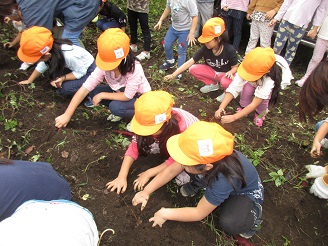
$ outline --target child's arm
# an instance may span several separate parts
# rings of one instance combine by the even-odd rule
[[[231,93],[227,92],[226,93],[222,102],[219,107],[219,108],[215,113],[215,118],[219,119],[222,118],[223,115],[225,115],[225,109],[229,103],[233,100],[234,96]]]
[[[188,45],[192,45],[191,46],[196,44],[196,40],[194,36],[194,34],[197,24],[198,20],[198,16],[193,16],[192,19],[192,23],[190,29],[190,31],[187,37]]]
[[[38,78],[41,74],[40,72],[35,69],[27,80],[20,81],[19,84],[30,84],[34,82],[34,80]]]
[[[320,142],[328,133],[328,122],[324,122],[319,128],[314,138],[312,147],[311,152],[311,156],[313,157],[317,157],[321,155],[322,155],[321,148],[322,147],[320,143]]]
[[[163,12],[163,13],[158,22],[154,27],[155,31],[156,29],[160,30],[162,23],[163,19],[164,21],[170,13],[170,9],[169,9],[166,7],[164,11]]]
[[[175,71],[171,74],[165,76],[164,79],[166,80],[170,80],[172,79],[179,74],[180,74],[191,67],[191,66],[196,63],[195,62],[193,58],[190,59],[181,66]]]
[[[94,105],[97,106],[99,105],[100,101],[105,100],[109,100],[114,101],[112,100],[119,101],[127,101],[131,100],[131,98],[126,97],[124,93],[125,92],[111,92],[113,93],[105,92],[101,92],[94,96],[92,100]]]
[[[120,171],[117,177],[117,178],[112,181],[111,181],[106,184],[106,188],[111,191],[117,190],[117,194],[123,193],[126,191],[127,185],[127,179],[128,173],[132,165],[135,160],[130,156],[125,155],[124,157]]]
[[[75,80],[77,79],[72,72],[70,73],[69,73],[59,77],[56,79],[50,82],[51,85],[56,88],[60,88],[62,87],[62,83],[65,83],[63,82],[71,80]]]
[[[183,222],[188,222],[199,221],[203,219],[211,213],[216,207],[207,201],[207,200],[204,195],[196,207],[173,208],[163,208],[156,212],[153,217],[149,219],[149,222],[153,222],[153,228],[157,225],[161,227],[167,220],[171,220]]]
[[[133,181],[134,185],[134,189],[135,191],[137,190],[139,191],[143,189],[143,188],[150,179],[150,178],[154,177],[166,168],[168,166],[165,161],[164,163],[161,164],[155,167],[149,169],[139,174],[137,179]]]
[[[16,36],[12,42],[7,42],[3,44],[4,48],[11,48],[13,47],[20,42],[21,36],[22,33],[20,31]]]
[[[64,114],[61,115],[55,118],[55,126],[58,128],[66,127],[66,126],[70,120],[75,111],[78,106],[88,94],[90,92],[83,86],[81,86],[79,90],[76,92],[71,101],[69,105]]]

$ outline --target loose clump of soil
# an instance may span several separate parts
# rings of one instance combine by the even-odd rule
[[[71,186],[74,201],[89,209],[94,216],[100,232],[112,227],[116,234],[110,238],[106,233],[102,241],[102,245],[187,245],[224,245],[233,244],[232,239],[224,235],[217,236],[209,226],[219,215],[219,211],[215,211],[211,216],[201,222],[183,223],[167,221],[162,228],[152,228],[148,221],[156,211],[163,207],[195,206],[200,197],[185,198],[178,192],[178,188],[173,182],[155,192],[151,197],[145,210],[141,212],[139,207],[133,207],[131,201],[135,193],[132,183],[139,173],[163,161],[157,156],[150,155],[146,158],[139,158],[133,166],[128,178],[128,189],[123,195],[105,191],[105,184],[117,177],[125,150],[124,144],[131,136],[120,135],[113,130],[123,130],[128,120],[117,123],[107,122],[107,110],[103,108],[90,109],[80,105],[68,126],[60,131],[54,127],[54,118],[65,111],[70,99],[59,97],[44,77],[37,80],[34,86],[21,86],[16,83],[27,78],[31,71],[25,72],[17,69],[20,65],[14,49],[4,50],[1,44],[0,77],[1,114],[0,119],[1,135],[0,152],[1,156],[16,159],[47,161],[51,163],[57,171],[67,179]],[[287,180],[282,186],[276,187],[274,182],[265,182],[265,200],[263,206],[263,223],[261,231],[251,241],[257,245],[326,245],[328,241],[327,226],[328,211],[327,202],[308,193],[312,180],[302,182],[306,172],[304,165],[313,164],[317,160],[319,165],[326,165],[328,153],[314,161],[309,154],[314,133],[312,125],[300,124],[297,117],[297,102],[300,89],[293,85],[282,92],[278,105],[271,108],[262,128],[257,128],[252,122],[253,115],[222,127],[236,134],[236,148],[240,150],[255,162],[259,161],[257,168],[262,180],[271,179],[268,173],[282,169]],[[156,47],[151,59],[142,64],[153,89],[164,89],[175,96],[175,106],[183,108],[203,120],[216,121],[213,116],[219,104],[214,100],[221,92],[213,92],[206,95],[199,93],[200,84],[186,72],[180,81],[163,82],[164,74],[158,73],[157,67],[162,62],[164,53],[159,43]],[[85,45],[94,55],[96,36]],[[307,63],[292,67],[294,74],[298,71],[304,73]],[[239,103],[236,99],[227,109],[232,114]],[[326,117],[321,114],[318,119]]]

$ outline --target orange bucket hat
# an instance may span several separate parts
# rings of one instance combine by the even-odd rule
[[[244,79],[244,80],[253,82],[259,79],[264,75],[269,72],[269,71],[276,61],[276,58],[273,49],[269,47],[266,48],[258,47],[254,49],[247,53],[242,62],[239,66],[237,71],[239,76]]]
[[[112,70],[117,67],[118,67],[122,60],[128,55],[130,48],[130,40],[126,33],[119,28],[110,28],[103,32],[100,36],[97,41],[98,53],[96,57],[96,64],[100,69],[105,70]]]
[[[209,164],[220,160],[227,156],[233,154],[234,138],[231,133],[227,131],[217,123],[212,123],[203,121],[199,121],[194,123],[183,132],[183,133],[170,137],[167,142],[167,149],[171,157],[182,165],[191,166],[202,164]]]
[[[199,42],[202,43],[206,43],[217,37],[221,36],[221,35],[225,30],[225,24],[223,19],[218,17],[214,17],[216,18],[211,18],[205,23],[203,28],[202,30],[202,34],[198,39]]]
[[[20,43],[20,47],[17,53],[19,59],[24,62],[33,63],[37,61],[45,54],[50,51],[53,45],[54,40],[51,31],[46,28],[37,26],[34,26],[22,32]]]
[[[149,136],[157,132],[162,126],[166,122],[171,118],[171,114],[174,101],[172,97],[168,92],[162,91],[150,91],[145,93],[137,99],[134,105],[135,110],[135,114],[131,122],[131,127],[133,132],[141,136]]]

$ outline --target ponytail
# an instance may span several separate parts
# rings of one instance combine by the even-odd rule
[[[276,104],[278,99],[281,86],[282,77],[282,73],[280,68],[275,62],[267,74],[274,82],[274,87],[272,91],[271,97],[269,103],[273,105]]]

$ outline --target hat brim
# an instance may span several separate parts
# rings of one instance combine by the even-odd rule
[[[97,54],[96,59],[96,66],[102,70],[107,71],[112,70],[118,67],[119,66],[121,62],[125,57],[117,61],[113,62],[108,62],[104,61],[100,58],[99,54]]]
[[[30,57],[32,56],[27,56],[23,53],[21,48],[20,47],[17,53],[18,58],[22,61],[28,63],[34,63],[38,61],[42,57],[42,53],[40,56]]]
[[[264,75],[253,75],[247,72],[244,67],[242,62],[238,67],[237,72],[240,77],[245,80],[251,82],[256,81],[262,77]]]
[[[139,124],[135,117],[136,116],[134,116],[131,121],[131,128],[134,133],[141,136],[148,136],[152,135],[158,131],[159,131],[161,127],[162,127],[165,122],[162,122],[162,123],[150,126],[146,126]]]
[[[179,138],[181,134],[177,134],[169,138],[167,142],[167,149],[169,153],[169,154],[174,160],[183,165],[190,166],[192,166],[200,164],[200,163],[190,158],[186,155],[184,154],[179,145]]]
[[[201,35],[198,39],[199,42],[202,43],[206,43],[214,39],[216,37],[204,37]]]

